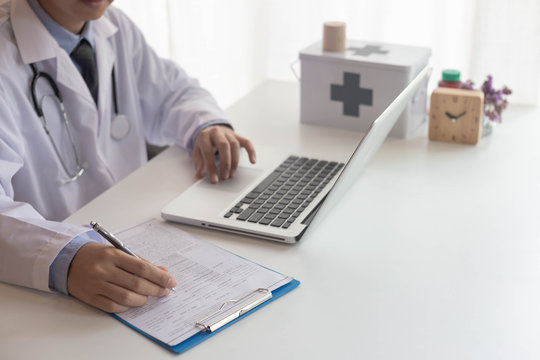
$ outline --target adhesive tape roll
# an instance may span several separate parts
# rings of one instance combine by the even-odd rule
[[[343,22],[332,21],[324,23],[323,38],[323,51],[332,51],[336,52],[345,50],[346,30],[346,24]]]

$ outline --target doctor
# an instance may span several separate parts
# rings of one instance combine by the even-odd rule
[[[61,223],[62,220],[146,162],[145,141],[158,145],[176,144],[192,151],[197,177],[207,176],[214,183],[234,175],[242,146],[246,149],[251,162],[256,162],[252,144],[232,130],[212,96],[172,62],[159,58],[147,44],[139,30],[122,12],[109,6],[112,0],[0,0],[0,281],[47,291],[63,292],[106,311],[116,312],[144,304],[149,296],[166,296],[177,281],[164,269],[127,255],[108,245],[94,232],[84,227]],[[217,150],[220,159],[219,174],[214,159]]]

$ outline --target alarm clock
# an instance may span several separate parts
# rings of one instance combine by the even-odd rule
[[[445,88],[441,87],[434,90],[431,96],[431,101],[429,119],[429,139],[435,141],[441,141],[468,144],[474,145],[478,143],[481,135],[481,128],[483,116],[484,94],[482,91],[450,88]]]

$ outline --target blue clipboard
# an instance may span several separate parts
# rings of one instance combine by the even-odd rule
[[[272,297],[266,301],[216,330],[212,332],[208,332],[202,331],[196,334],[184,341],[176,345],[172,346],[162,342],[117,316],[116,314],[110,313],[111,316],[160,345],[173,352],[179,354],[184,352],[212,336],[242,319],[246,316],[287,293],[297,287],[301,283],[297,280],[293,278],[290,282],[272,291]]]

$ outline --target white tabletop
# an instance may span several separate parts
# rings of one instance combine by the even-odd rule
[[[540,231],[537,219],[540,212],[540,108],[513,106],[504,115],[504,123],[476,146],[428,142],[426,126],[418,130],[411,139],[388,139],[346,197],[312,236],[293,246],[183,226],[181,228],[247,258],[301,280],[298,288],[182,355],[186,359],[276,359],[540,359]],[[156,359],[176,356],[105,314],[68,297],[0,284],[0,359],[125,359]],[[291,83],[267,81],[227,111],[239,133],[249,136],[261,150],[260,157],[272,146],[289,152],[343,159],[354,146],[359,133],[299,124],[298,85]],[[151,217],[159,218],[161,208],[195,180],[189,156],[180,149],[172,147],[66,220],[73,223],[86,223],[92,218],[113,229],[127,226]]]

